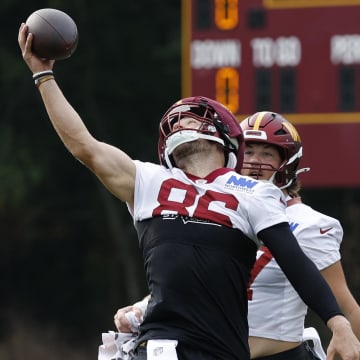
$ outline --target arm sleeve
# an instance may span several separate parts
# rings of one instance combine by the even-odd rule
[[[326,323],[332,317],[336,315],[343,315],[330,288],[312,261],[305,255],[291,231],[288,223],[281,223],[258,232],[258,236],[269,249],[280,267],[303,301]]]

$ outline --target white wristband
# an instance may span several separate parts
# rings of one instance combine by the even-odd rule
[[[53,75],[53,71],[51,70],[43,70],[45,71],[41,71],[33,74],[32,76],[34,80],[35,80],[44,76],[49,75]]]
[[[147,297],[145,298],[141,301],[137,302],[138,303],[133,304],[133,307],[135,307],[141,310],[142,314],[143,315],[144,315],[148,305],[149,298]]]

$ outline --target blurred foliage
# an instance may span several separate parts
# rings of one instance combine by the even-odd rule
[[[1,351],[10,347],[18,328],[51,328],[61,334],[63,341],[90,348],[93,357],[101,340],[101,332],[113,329],[113,315],[117,308],[137,299],[146,293],[141,257],[131,218],[125,206],[106,191],[95,177],[69,154],[55,134],[32,80],[30,72],[23,60],[17,42],[18,28],[34,10],[47,7],[57,8],[68,13],[77,22],[79,33],[79,45],[72,58],[55,63],[54,71],[58,82],[69,100],[83,118],[89,129],[97,138],[125,149],[132,157],[157,162],[157,134],[159,120],[168,106],[180,97],[180,1],[140,1],[123,3],[118,1],[34,1],[27,3],[3,0],[0,27],[0,104],[1,108],[0,131],[0,212],[1,235],[0,268],[2,276],[2,296],[0,302],[0,357],[5,360],[8,353]]]

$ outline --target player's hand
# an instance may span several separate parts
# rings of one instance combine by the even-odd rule
[[[127,306],[122,308],[118,309],[114,316],[114,321],[115,325],[119,332],[130,333],[135,331],[132,330],[134,330],[128,316],[126,314],[130,313],[132,312],[138,320],[139,324],[142,320],[143,315],[141,310],[139,308],[132,306]]]
[[[36,56],[32,51],[32,47],[33,35],[30,33],[28,33],[28,26],[24,23],[22,23],[19,30],[18,37],[18,41],[22,54],[24,60],[32,72],[35,73],[47,70],[52,70],[55,60],[42,59]]]
[[[351,326],[349,322],[345,317],[341,316],[335,316],[329,320],[327,324],[332,331],[333,335],[328,347],[327,352],[327,360],[334,360],[337,354],[340,356],[342,360],[360,360],[360,343],[354,334],[352,330]]]

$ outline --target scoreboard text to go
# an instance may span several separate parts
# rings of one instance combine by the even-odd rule
[[[301,65],[302,58],[306,55],[306,47],[302,46],[302,40],[296,36],[280,36],[276,38],[261,37],[250,39],[247,44],[243,44],[240,39],[220,39],[216,40],[208,39],[191,41],[191,67],[193,71],[202,70],[215,70],[214,77],[216,99],[224,103],[234,112],[238,112],[240,106],[239,89],[241,82],[241,71],[245,55],[251,61],[251,65],[257,72],[254,78],[266,78],[266,69],[277,68],[286,68],[286,76],[278,76],[288,82],[291,77],[291,70]],[[328,52],[326,62],[338,68],[338,77],[340,82],[344,72],[342,67],[347,67],[360,64],[360,35],[356,34],[331,35],[328,41]],[[288,99],[281,110],[290,112],[297,111],[290,104],[294,102]],[[341,106],[341,95],[339,101],[339,110],[352,111],[351,107]],[[266,94],[266,81],[262,79],[261,84],[262,88],[261,92]],[[264,98],[264,104],[258,103],[258,106],[270,106]],[[345,75],[344,81],[348,79],[349,75]],[[292,82],[295,86],[295,78]],[[294,71],[293,77],[297,76]]]

